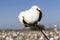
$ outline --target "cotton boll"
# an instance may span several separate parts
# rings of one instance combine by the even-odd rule
[[[60,36],[54,36],[54,39],[57,40],[59,37]]]
[[[12,40],[14,39],[10,37],[6,37],[6,39],[4,40]]]
[[[50,38],[50,40],[54,40],[54,38]]]
[[[44,40],[44,37],[42,36],[38,39],[40,40]]]
[[[22,19],[23,21],[23,15],[24,17],[26,22],[29,23],[33,23],[38,20],[39,14],[38,16],[37,12],[32,9],[26,11],[24,11],[20,13],[18,17],[22,24],[23,23]]]
[[[31,25],[36,24],[41,20],[42,12],[41,12],[39,7],[35,5],[33,6],[31,6],[33,7],[29,9],[21,12],[20,13],[18,17],[20,22],[23,24],[26,24]],[[41,13],[41,14],[40,15],[40,13]]]

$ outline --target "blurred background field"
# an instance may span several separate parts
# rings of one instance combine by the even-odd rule
[[[35,30],[37,31],[27,30],[10,30],[6,29],[8,30],[0,30],[0,40],[46,40],[46,39],[43,34],[42,34],[40,30],[39,31]],[[56,29],[45,29],[47,30],[43,30],[43,31],[49,39],[50,40],[60,40],[60,30]]]

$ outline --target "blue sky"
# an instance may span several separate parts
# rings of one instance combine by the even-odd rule
[[[45,27],[49,27],[50,24],[60,24],[60,0],[0,0],[0,29],[12,29],[10,28],[14,29],[18,29],[21,28],[21,24],[18,19],[18,16],[20,12],[26,10],[30,8],[34,5],[40,6],[39,7],[42,11],[45,16],[43,16],[42,20],[39,22],[42,24],[47,26]]]

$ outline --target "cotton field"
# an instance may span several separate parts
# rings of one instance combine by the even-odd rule
[[[43,34],[42,35],[41,31],[35,31],[25,30],[27,31],[23,30],[1,30],[0,33],[0,40],[47,40]],[[60,31],[58,30],[43,30],[43,31],[48,38],[50,40],[60,40]]]

